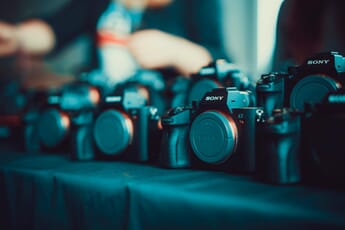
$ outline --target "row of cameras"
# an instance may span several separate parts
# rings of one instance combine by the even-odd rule
[[[306,178],[310,181],[320,181],[322,177],[329,182],[330,178],[335,181],[341,180],[345,150],[341,144],[342,131],[345,126],[345,94],[341,88],[345,78],[345,58],[336,52],[329,52],[315,55],[307,59],[303,65],[289,67],[287,72],[263,74],[251,91],[247,78],[224,61],[219,60],[201,69],[188,84],[183,105],[174,107],[163,114],[150,101],[149,91],[137,84],[126,84],[114,93],[102,95],[97,87],[86,83],[81,83],[66,85],[58,93],[44,96],[44,103],[31,107],[23,117],[23,128],[26,150],[30,152],[40,152],[68,146],[73,160],[110,159],[156,163],[165,168],[183,168],[188,167],[238,173],[250,173],[267,182],[278,184],[296,183]]]

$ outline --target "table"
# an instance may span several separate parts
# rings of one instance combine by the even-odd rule
[[[221,172],[184,169],[165,169],[152,165],[127,162],[104,161],[72,162],[66,154],[48,154],[30,155],[3,147],[0,151],[0,223],[1,229],[188,229],[345,229],[345,191],[296,185],[280,186],[265,184],[247,175],[233,175]]]

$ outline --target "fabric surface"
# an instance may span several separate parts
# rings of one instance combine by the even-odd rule
[[[249,176],[234,175],[218,172],[184,169],[164,169],[156,166],[126,162],[73,162],[65,155],[55,155],[51,154],[31,155],[13,152],[3,147],[0,153],[0,224],[1,229],[190,229],[345,229],[345,196],[344,192],[321,188],[315,188],[298,185],[290,186],[273,186],[256,181]]]

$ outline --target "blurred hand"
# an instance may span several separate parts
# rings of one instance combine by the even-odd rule
[[[16,28],[14,25],[0,21],[0,57],[11,55],[15,53],[18,49],[18,43],[16,35]]]
[[[203,47],[187,40],[158,30],[144,30],[133,33],[130,37],[128,43],[128,48],[139,64],[144,68],[151,69],[155,69],[167,67],[173,67],[183,75],[188,76],[193,73],[198,72],[200,68],[206,65],[211,61],[211,57],[207,50]]]
[[[42,55],[46,54],[52,50],[55,44],[55,35],[51,27],[44,21],[37,19],[33,19],[25,21],[15,25],[0,21],[0,57],[9,55],[14,54],[19,50],[26,53],[34,55]]]
[[[160,68],[168,66],[174,65],[174,58],[177,53],[176,46],[178,46],[178,42],[176,38],[168,34],[161,32],[157,30],[144,30],[132,34],[129,39],[128,44],[129,49],[132,54],[137,60],[140,65],[145,68],[151,69]]]

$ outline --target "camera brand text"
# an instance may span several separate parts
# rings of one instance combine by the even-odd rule
[[[225,97],[223,96],[208,96],[204,99],[207,101],[220,101]]]
[[[321,65],[325,64],[329,64],[330,62],[330,60],[328,59],[323,59],[319,60],[308,60],[307,63],[309,65],[316,65],[323,64]]]

